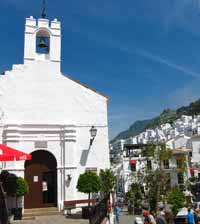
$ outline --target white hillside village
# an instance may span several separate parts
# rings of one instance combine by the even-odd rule
[[[165,161],[162,167],[166,170],[169,170],[170,176],[170,185],[173,186],[180,185],[184,185],[191,176],[200,177],[200,116],[190,116],[182,115],[179,119],[175,120],[172,124],[167,123],[160,126],[154,129],[148,129],[136,136],[125,139],[118,139],[111,144],[110,145],[111,160],[116,173],[118,177],[118,190],[125,193],[129,190],[130,186],[133,182],[138,182],[142,172],[145,176],[145,168],[155,170],[158,166],[157,162],[153,158],[149,159],[142,156],[142,150],[146,145],[151,144],[158,144],[163,143],[167,146],[165,147],[172,152],[172,157],[169,161]],[[181,155],[185,157],[185,162],[186,168],[183,175],[179,170],[179,158]]]

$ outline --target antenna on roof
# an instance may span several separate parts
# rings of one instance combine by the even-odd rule
[[[42,18],[46,18],[46,2],[47,1],[43,0],[42,5],[42,15],[41,13]]]

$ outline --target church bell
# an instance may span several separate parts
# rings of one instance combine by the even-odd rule
[[[45,49],[43,48],[48,48],[48,45],[46,43],[44,38],[42,37],[41,37],[39,42],[38,47],[42,48]]]

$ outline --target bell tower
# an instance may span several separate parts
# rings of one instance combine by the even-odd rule
[[[30,18],[26,18],[25,31],[24,55],[24,64],[29,64],[36,61],[42,61],[57,64],[60,68],[61,54],[61,26],[60,22],[56,19],[52,20],[54,21],[50,21],[44,17],[46,17],[46,15],[43,9],[42,18],[38,19],[38,20],[34,18],[31,16]]]

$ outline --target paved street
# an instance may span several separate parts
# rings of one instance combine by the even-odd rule
[[[133,215],[128,215],[127,212],[122,212],[122,214],[120,220],[120,224],[133,224],[134,219]]]
[[[121,213],[120,222],[120,224],[133,224],[134,222],[134,220],[135,216],[133,215],[129,215],[125,209],[123,209]]]
[[[15,221],[14,221],[10,224],[56,224],[89,224],[88,220],[76,219],[70,219],[66,218],[62,215],[55,215],[51,216],[46,216],[38,217],[34,220]],[[123,211],[121,214],[120,220],[120,224],[133,224],[134,220],[134,216],[132,215],[128,215],[126,211]]]
[[[48,216],[36,217],[36,219],[34,220],[15,221],[14,221],[10,224],[21,224],[19,223],[24,224],[56,224],[54,223],[59,224],[87,224],[89,223],[88,220],[76,219],[69,219],[64,217],[66,216],[60,215],[51,215],[53,216]]]
[[[85,224],[89,224],[89,221],[87,220],[80,219],[80,215],[75,215],[72,220],[72,218],[66,218],[65,216],[61,215],[52,215],[48,216],[36,216],[36,219],[34,220],[13,221],[12,220],[11,224],[48,224]],[[126,209],[123,209],[121,213],[120,222],[120,224],[133,224],[134,222],[134,216],[128,214]]]

